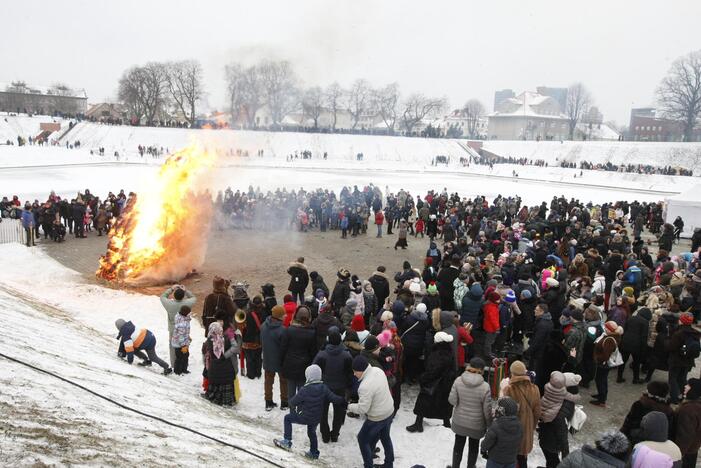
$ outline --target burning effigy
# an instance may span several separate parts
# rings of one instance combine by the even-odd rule
[[[96,275],[108,281],[124,283],[138,286],[178,281],[203,264],[207,247],[207,241],[212,213],[212,199],[206,183],[216,158],[216,154],[195,146],[190,146],[171,155],[161,167],[155,179],[136,195],[132,196],[110,230],[107,252],[100,259]]]

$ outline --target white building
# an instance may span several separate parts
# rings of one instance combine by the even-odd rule
[[[531,92],[524,92],[518,96],[501,101],[493,113],[488,116],[488,138],[503,140],[559,140],[568,138],[568,118],[563,114],[557,99]]]

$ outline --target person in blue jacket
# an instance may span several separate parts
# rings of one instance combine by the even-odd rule
[[[126,359],[129,364],[133,364],[134,354],[143,361],[138,365],[145,366],[149,366],[154,362],[163,368],[163,374],[167,375],[173,372],[172,368],[156,354],[155,349],[156,343],[156,339],[152,332],[146,329],[139,329],[138,331],[132,322],[121,319],[117,319],[115,325],[119,332],[117,339],[120,340],[118,352],[118,356]]]
[[[301,424],[307,426],[307,432],[310,442],[310,450],[304,454],[308,459],[319,459],[318,443],[316,429],[321,420],[323,408],[329,402],[336,404],[345,404],[345,399],[331,391],[322,380],[322,370],[318,365],[312,364],[306,368],[305,373],[306,383],[289,402],[291,410],[284,418],[284,438],[272,440],[276,446],[289,450],[292,446],[292,424]]]
[[[26,203],[24,209],[21,214],[21,222],[26,234],[26,246],[28,247],[37,245],[35,243],[34,233],[35,223],[31,205],[28,203]]]

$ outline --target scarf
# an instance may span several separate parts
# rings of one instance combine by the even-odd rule
[[[222,326],[218,322],[214,322],[209,325],[208,337],[212,343],[214,356],[218,359],[223,355],[225,346]]]

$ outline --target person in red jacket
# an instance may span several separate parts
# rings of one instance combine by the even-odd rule
[[[500,328],[499,313],[498,305],[501,300],[501,296],[496,291],[490,291],[487,296],[487,300],[483,306],[483,317],[484,345],[483,351],[485,359],[491,359],[492,353],[492,346],[495,341]]]
[[[381,239],[382,235],[382,226],[384,222],[384,215],[382,211],[383,210],[377,210],[375,213],[375,223],[377,227],[377,233],[376,237]]]
[[[285,310],[285,316],[283,321],[283,325],[286,329],[290,325],[294,317],[297,308],[297,304],[291,294],[286,294],[283,299],[283,306]]]

